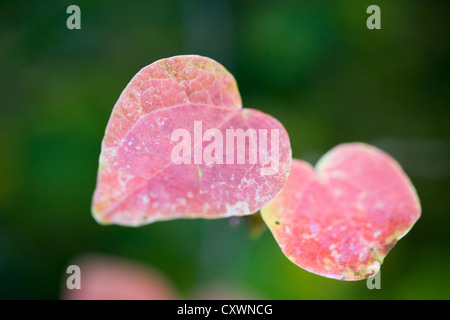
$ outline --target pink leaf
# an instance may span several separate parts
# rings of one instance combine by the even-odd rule
[[[217,218],[238,215],[248,215],[257,211],[275,197],[285,185],[291,164],[291,150],[288,136],[283,126],[274,118],[257,110],[242,109],[240,95],[234,78],[223,66],[209,58],[188,55],[159,60],[138,72],[122,93],[112,112],[103,141],[96,189],[93,200],[93,215],[99,223],[138,226],[160,220],[180,218]],[[245,147],[236,140],[233,148],[228,149],[227,129],[255,133],[254,140],[245,139]],[[190,141],[173,134],[177,132],[190,135]],[[261,141],[267,141],[267,149],[261,149]],[[256,163],[251,161],[251,154],[258,158]],[[189,152],[179,146],[185,142]],[[260,129],[267,132],[263,140]],[[274,140],[279,149],[276,153]]]
[[[282,193],[267,206],[261,210],[263,218],[286,256],[297,265],[309,271],[326,277],[344,280],[360,280],[375,274],[379,269],[384,257],[400,238],[406,234],[418,219],[421,211],[419,199],[410,181],[397,162],[387,154],[375,147],[358,143],[341,144],[334,148],[321,158],[315,169],[305,161],[294,160],[288,182]]]
[[[173,300],[178,299],[178,294],[170,281],[162,274],[157,270],[145,265],[123,259],[97,255],[88,255],[74,262],[80,269],[81,288],[68,290],[64,281],[62,296],[63,300]]]

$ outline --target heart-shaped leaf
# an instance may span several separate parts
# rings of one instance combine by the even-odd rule
[[[241,108],[241,100],[234,77],[221,65],[212,59],[193,55],[188,55],[159,60],[139,71],[123,91],[112,112],[103,141],[96,189],[93,200],[93,214],[97,221],[105,224],[112,223],[137,226],[160,220],[179,218],[216,218],[254,213],[275,197],[285,185],[292,161],[289,138],[283,126],[275,118],[256,110]]]
[[[290,176],[284,190],[267,206],[261,210],[263,218],[286,256],[297,265],[309,271],[326,277],[344,280],[360,280],[375,274],[379,269],[384,257],[400,238],[405,235],[418,219],[421,211],[419,199],[409,179],[396,161],[384,152],[374,147],[359,143],[338,145],[321,158],[315,169],[305,161],[293,160]]]

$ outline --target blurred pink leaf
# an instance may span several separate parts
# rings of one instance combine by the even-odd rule
[[[84,257],[73,263],[81,268],[81,289],[68,289],[64,286],[62,298],[66,300],[172,300],[177,299],[178,295],[176,291],[168,279],[158,271],[150,267],[126,260],[101,256],[93,255]]]

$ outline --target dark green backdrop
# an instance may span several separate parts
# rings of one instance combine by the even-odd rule
[[[59,299],[66,268],[75,257],[91,252],[127,258],[151,265],[165,273],[185,296],[203,284],[218,280],[241,287],[261,298],[278,299],[450,299],[450,226],[449,203],[450,186],[449,99],[449,3],[444,1],[383,0],[367,1],[170,1],[43,1],[35,2],[1,1],[0,6],[0,298]],[[139,69],[160,58],[191,53],[209,56],[223,64],[237,79],[245,107],[260,109],[278,118],[290,133],[294,157],[314,162],[327,150],[341,142],[364,141],[384,149],[399,161],[415,185],[423,206],[422,217],[411,231],[388,255],[382,268],[382,290],[368,290],[365,282],[344,282],[323,278],[298,268],[284,257],[268,230],[258,239],[249,239],[246,221],[233,228],[228,220],[181,220],[155,223],[142,228],[102,227],[91,218],[90,203],[94,188],[101,141],[111,110],[121,91]],[[381,7],[382,30],[368,30],[366,9],[372,3]],[[81,7],[81,30],[68,30],[66,9],[71,3]]]

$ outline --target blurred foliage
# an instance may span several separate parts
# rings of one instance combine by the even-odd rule
[[[343,1],[136,1],[132,4],[121,1],[83,1],[1,2],[0,17],[0,139],[2,146],[0,164],[0,299],[59,299],[66,268],[74,256],[90,252],[116,255],[146,263],[161,269],[183,293],[210,281],[236,283],[263,298],[276,299],[450,299],[450,225],[449,204],[450,184],[449,33],[449,2],[407,0]],[[139,228],[97,225],[90,213],[90,202],[94,188],[101,141],[111,110],[121,91],[139,69],[160,58],[189,53],[205,55],[217,60],[232,72],[237,79],[245,107],[260,109],[273,115],[283,123],[290,134],[294,157],[314,162],[328,149],[341,142],[362,141],[377,145],[398,159],[416,186],[423,208],[422,217],[412,230],[389,254],[382,268],[382,290],[368,290],[365,282],[340,282],[311,274],[297,267],[284,257],[268,230],[258,239],[249,238],[246,219],[237,225],[227,220],[182,220],[160,222]],[[68,30],[66,9],[71,3],[81,7],[82,30]],[[372,4],[380,5],[382,30],[368,30],[366,8]]]

